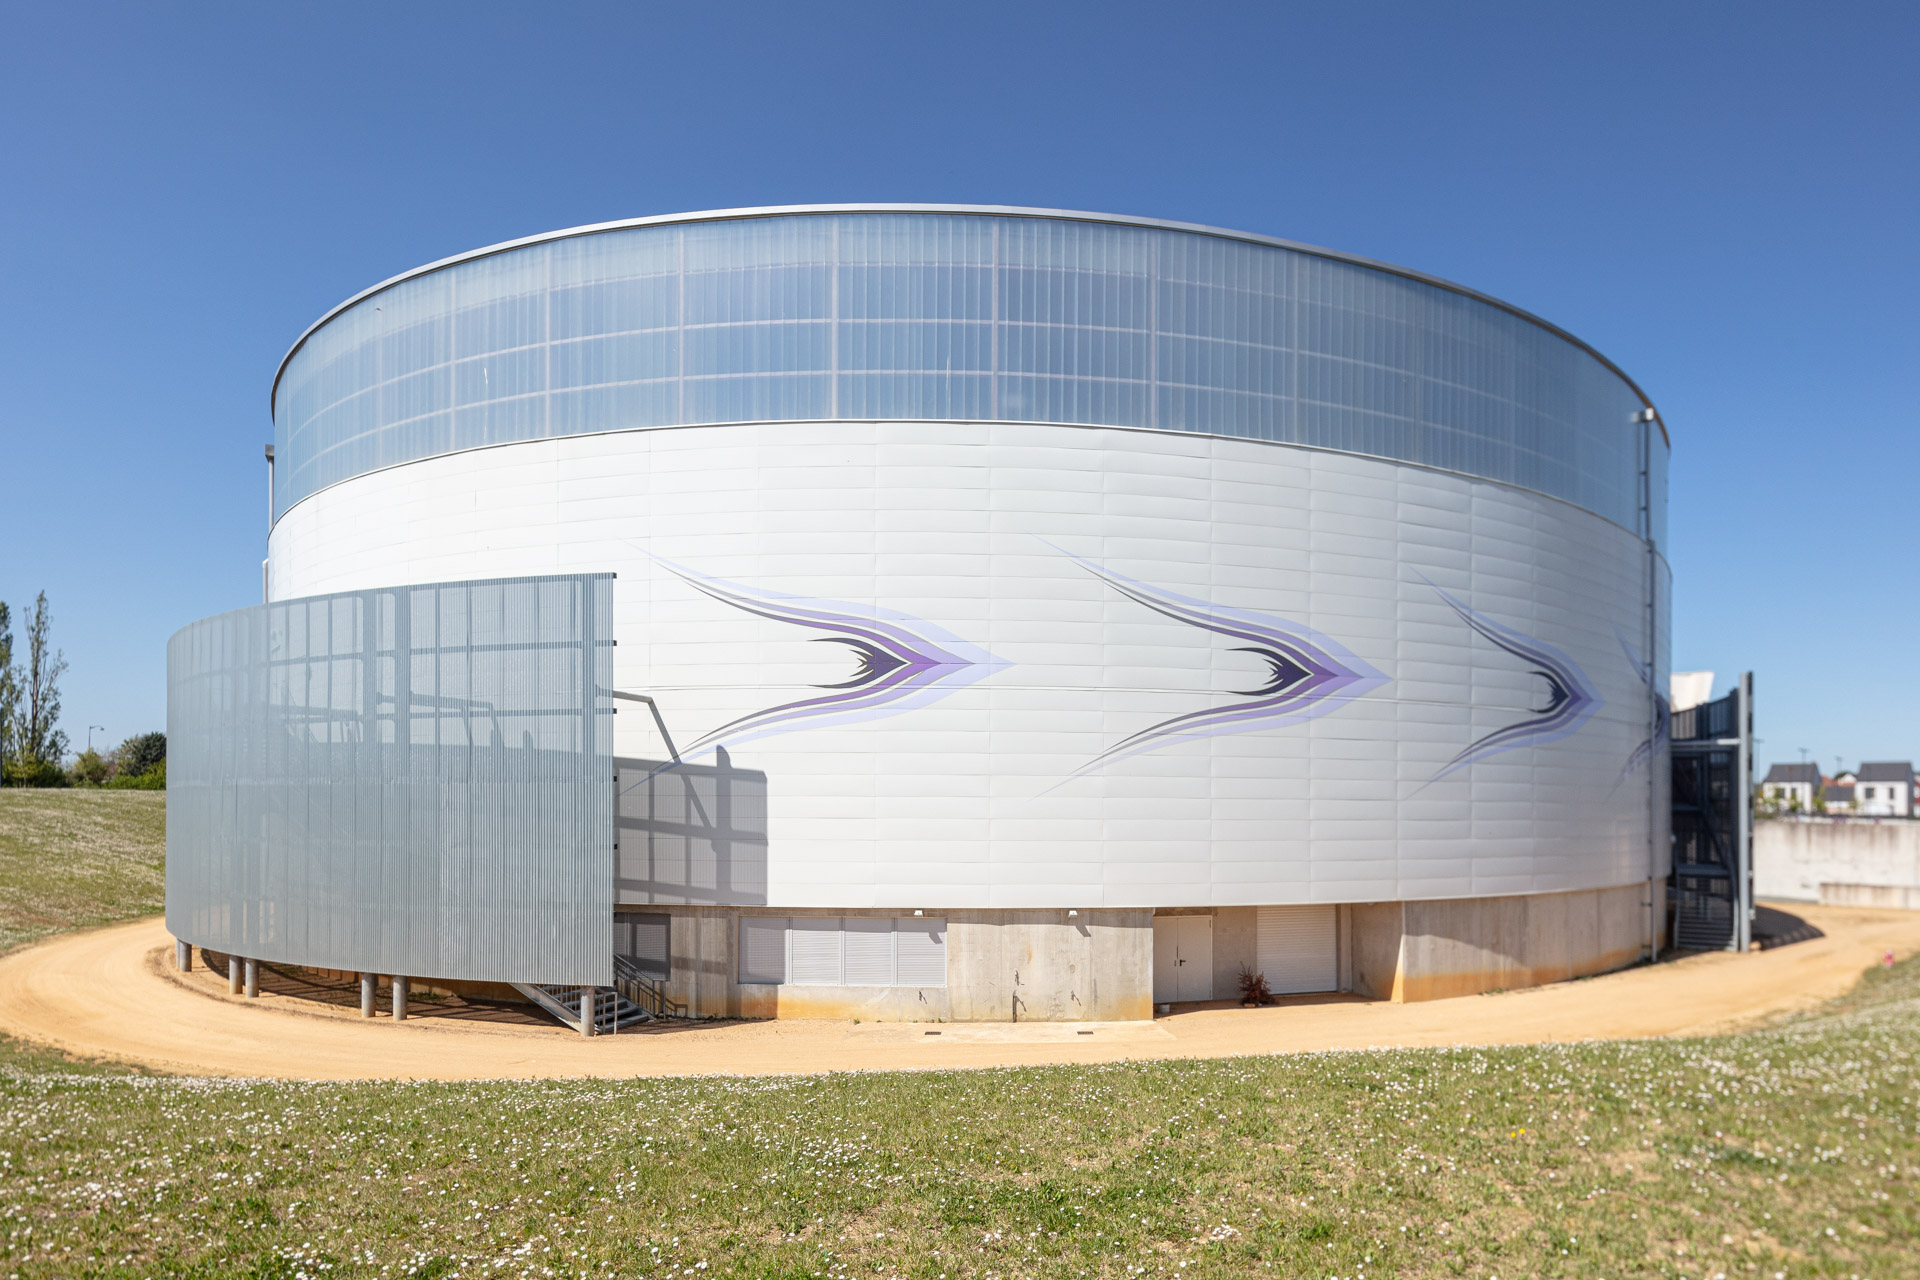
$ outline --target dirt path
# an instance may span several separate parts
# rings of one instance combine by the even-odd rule
[[[1794,905],[1792,909],[1826,936],[1754,955],[1717,954],[1532,990],[1406,1005],[1339,997],[1300,997],[1267,1009],[1202,1008],[1145,1023],[1061,1024],[899,1024],[787,1021],[685,1027],[584,1040],[561,1028],[435,1019],[361,1021],[356,1012],[284,995],[228,996],[222,974],[172,972],[171,942],[159,918],[59,937],[0,958],[0,1027],[18,1037],[86,1056],[109,1057],[179,1073],[317,1079],[413,1079],[774,1073],[1101,1062],[1137,1058],[1207,1057],[1356,1047],[1523,1043],[1678,1035],[1721,1030],[1840,995],[1889,950],[1902,957],[1920,950],[1920,912]]]

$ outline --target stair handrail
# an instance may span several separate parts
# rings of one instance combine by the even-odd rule
[[[512,986],[522,994],[555,1017],[570,1029],[579,1030],[581,1019],[577,1009],[568,1006],[541,985],[513,982]]]
[[[660,980],[642,970],[636,962],[629,957],[616,954],[614,958],[614,989],[655,1018],[684,1017],[685,1006],[671,997]]]

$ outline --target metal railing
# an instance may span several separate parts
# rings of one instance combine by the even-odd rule
[[[685,1005],[672,999],[661,981],[645,972],[629,957],[616,954],[614,958],[614,991],[653,1018],[685,1017]]]

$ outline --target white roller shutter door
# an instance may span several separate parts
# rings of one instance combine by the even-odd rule
[[[1269,989],[1277,995],[1332,991],[1338,988],[1338,962],[1335,906],[1297,906],[1259,907],[1257,917],[1256,970],[1265,976]]]

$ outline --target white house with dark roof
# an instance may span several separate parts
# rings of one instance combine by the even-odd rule
[[[1817,765],[1803,762],[1796,764],[1774,763],[1762,783],[1762,798],[1771,805],[1801,812],[1811,812],[1814,807],[1814,799],[1822,784],[1822,778]]]
[[[1864,762],[1858,772],[1855,785],[1855,811],[1864,816],[1913,817],[1914,811],[1915,774],[1910,761]]]

